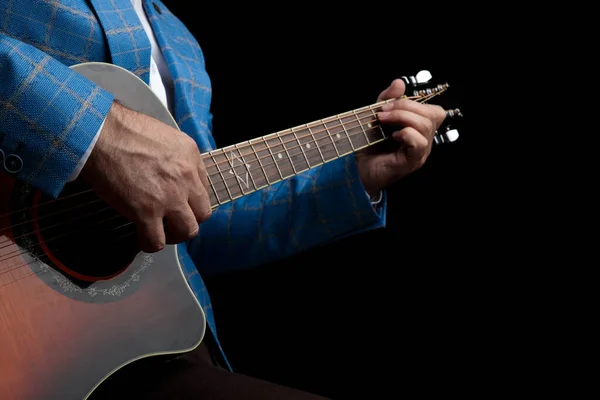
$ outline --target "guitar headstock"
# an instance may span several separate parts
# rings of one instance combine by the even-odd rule
[[[418,102],[427,103],[433,98],[440,95],[449,89],[450,85],[448,83],[440,84],[431,84],[432,74],[427,70],[423,70],[412,76],[402,76],[401,79],[406,83],[406,89],[404,97]],[[458,130],[451,121],[460,119],[464,116],[459,108],[446,109],[446,119],[444,123],[436,133],[434,140],[434,144],[450,143],[456,141],[459,136]]]

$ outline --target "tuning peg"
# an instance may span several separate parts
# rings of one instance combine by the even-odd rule
[[[457,118],[462,118],[463,116],[463,115],[460,109],[456,108],[456,109],[447,110],[446,112],[446,116],[450,118],[456,119]]]
[[[457,140],[459,136],[458,130],[453,128],[449,125],[447,125],[442,132],[436,132],[434,139],[434,143],[437,145],[444,143],[449,143],[453,142]]]
[[[414,76],[402,76],[401,79],[403,79],[407,85],[414,86],[418,86],[423,85],[429,82],[432,78],[432,74],[427,70],[423,70],[419,72]]]

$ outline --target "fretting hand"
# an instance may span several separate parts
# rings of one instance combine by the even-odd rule
[[[209,183],[201,155],[195,142],[189,136],[155,119],[124,107],[114,102],[98,140],[82,172],[82,177],[100,197],[116,210],[135,223],[138,229],[142,250],[146,252],[157,252],[167,244],[179,243],[192,238],[198,233],[200,223],[208,219],[212,213],[207,189]]]
[[[380,191],[421,167],[427,159],[430,153],[435,133],[446,117],[445,110],[441,106],[420,103],[407,99],[401,99],[385,104],[377,117],[381,124],[395,128],[399,128],[391,135],[398,145],[391,149],[385,146],[374,146],[360,151],[356,153],[357,168],[364,187],[371,196],[375,196]],[[405,91],[405,84],[401,79],[397,79],[379,95],[377,102],[402,97]]]

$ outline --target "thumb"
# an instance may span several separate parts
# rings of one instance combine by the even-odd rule
[[[406,88],[404,81],[401,79],[395,79],[390,86],[381,93],[376,101],[382,101],[400,97],[404,95]]]

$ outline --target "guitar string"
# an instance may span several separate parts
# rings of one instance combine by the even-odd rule
[[[250,162],[266,159],[273,159],[274,155],[271,150],[281,146],[284,153],[299,148],[302,150],[302,154],[298,154],[294,156],[305,155],[303,148],[306,144],[310,144],[315,143],[319,140],[333,139],[333,134],[329,131],[341,127],[344,129],[337,134],[346,133],[349,128],[351,130],[360,128],[362,132],[356,133],[361,137],[360,133],[365,131],[365,125],[370,129],[375,129],[367,126],[373,122],[378,122],[373,106],[364,107],[369,109],[370,115],[364,117],[360,117],[355,113],[364,112],[360,109],[340,114],[334,117],[330,117],[331,121],[322,120],[319,124],[326,128],[318,131],[312,131],[307,124],[248,141],[249,144],[236,145],[214,150],[206,154],[211,157],[213,162],[215,157],[212,153],[220,153],[215,156],[225,156],[233,150],[237,150],[241,157],[244,157],[243,153],[239,150],[249,148],[252,154],[257,155],[256,153],[262,151],[267,151],[271,154],[261,157],[257,157]],[[222,177],[222,171],[217,165],[227,164],[230,170],[232,161],[226,157],[226,159],[206,166],[206,167],[216,166],[218,171],[213,174],[209,174],[210,177]],[[346,127],[342,119],[351,117],[354,119],[347,123],[359,122],[358,126]],[[286,135],[292,134],[294,138],[288,141],[281,140],[280,133],[290,131]],[[311,133],[300,136],[296,135],[294,129],[298,128],[298,133],[306,129]],[[253,144],[263,143],[267,146],[262,149],[254,150]],[[265,140],[278,140],[280,141],[270,147]],[[342,122],[336,126],[327,127],[327,122],[334,122]],[[320,133],[324,133],[328,136],[316,139],[314,135]],[[300,139],[309,138],[314,139],[298,145]],[[420,99],[428,99],[442,93],[441,92],[429,95]],[[342,142],[351,138],[347,135],[346,137],[342,137],[336,142]],[[376,104],[381,104],[389,102],[397,99],[390,99]],[[284,145],[288,143],[295,143],[290,148]],[[235,176],[229,176],[221,181],[235,178]],[[277,161],[266,165],[278,165]],[[253,140],[262,140],[257,143],[251,143]],[[364,121],[365,119],[375,117],[375,119]],[[282,161],[290,159],[291,157],[286,158],[281,158]],[[350,142],[351,148],[354,149],[354,144]],[[253,170],[261,170],[264,168],[257,168]],[[267,139],[266,136],[274,136]],[[367,142],[367,146],[371,144]]]
[[[25,254],[35,259],[27,263],[14,266],[1,270],[0,271],[0,276],[7,274],[28,266],[37,262],[42,262],[40,257],[44,257],[47,254],[38,254],[32,251],[22,252],[21,255]],[[112,243],[120,241],[127,237],[134,235],[137,232],[133,231],[123,236],[116,238],[112,238],[103,243],[104,245],[108,245]],[[133,222],[127,222],[111,229],[106,233],[111,233],[129,226],[133,226]],[[57,253],[66,249],[69,250],[69,246],[63,246],[47,250],[53,255]]]
[[[0,274],[1,275],[6,273],[26,266],[30,264],[38,261],[39,260],[35,260],[30,263],[25,264],[23,265],[17,266],[10,269],[1,273]],[[18,257],[19,255],[26,254],[26,253],[33,254],[34,256],[39,258],[39,255],[36,255],[30,252],[24,251],[24,252],[2,260],[0,261],[7,261],[8,259]],[[132,222],[129,222],[117,228],[116,229],[122,228],[133,224]],[[112,219],[120,217],[120,215],[117,215],[107,220],[100,221],[100,223],[102,223]],[[361,129],[361,131],[357,133],[352,135],[352,136],[364,134],[364,129]],[[56,249],[58,250],[51,250],[52,254],[53,253],[57,251],[61,249]],[[44,242],[46,243],[52,240],[53,239],[49,239]],[[353,127],[352,129],[358,129],[359,127],[358,125],[357,127]],[[348,138],[346,138],[340,139],[342,140],[349,139],[350,135]],[[318,159],[322,157],[318,156],[314,157]],[[37,273],[33,273],[29,275],[33,275]],[[332,141],[337,141],[332,138]],[[375,128],[368,128],[371,129],[377,129]],[[61,235],[61,237],[65,236],[66,235]],[[378,126],[379,129],[382,126]],[[1,286],[0,287],[7,285],[6,284]],[[126,236],[129,236],[134,233],[130,233],[132,234]],[[264,157],[267,158],[271,158],[269,157]],[[57,239],[56,236],[54,239]],[[228,162],[229,164],[229,161],[225,161]],[[17,279],[20,280],[21,278]],[[27,276],[22,277],[23,278]],[[274,164],[276,163],[271,163]],[[122,239],[117,239],[120,240]]]
[[[114,220],[118,218],[124,218],[121,214],[116,214],[110,217],[96,222],[90,225],[76,228],[62,233],[58,235],[44,240],[45,244],[52,242],[59,239],[68,237],[81,232],[82,231],[86,231],[93,227],[96,227],[104,222],[108,222]],[[23,251],[15,244],[16,242],[14,242],[10,245],[7,245],[2,249],[11,247],[15,245],[17,246],[16,250],[12,252],[8,252],[0,256],[0,262],[5,262],[13,258],[29,253],[27,250]],[[25,236],[34,235],[38,232],[34,231]],[[132,225],[134,223],[129,221]]]
[[[361,125],[356,126],[345,129],[346,137],[342,137],[338,140],[334,140],[329,131],[327,137],[315,138],[313,134],[304,136],[305,137],[311,136],[314,140],[311,140],[291,147],[287,147],[279,144],[273,146],[272,148],[280,146],[285,147],[285,152],[308,145],[311,143],[317,143],[318,147],[318,140],[326,140],[331,141],[335,151],[337,154],[337,148],[335,148],[335,142],[341,142],[347,140],[351,147],[354,147],[351,141],[351,137],[359,135],[360,137],[363,132],[367,141],[365,147],[372,144],[369,140],[367,132],[371,133],[375,129],[380,128],[382,136],[382,138],[377,138],[371,137],[370,139],[376,141],[383,139],[385,136],[379,125],[377,128],[367,125],[366,129]],[[228,163],[231,168],[229,172],[233,171],[234,167],[231,160],[227,159],[226,161],[220,162],[216,162],[208,167],[216,167],[217,172],[213,174],[209,174],[210,177],[218,177],[223,178],[213,183],[211,179],[211,185],[214,192],[217,202],[221,203],[219,194],[224,191],[229,195],[231,191],[227,182],[228,179],[237,179],[236,175],[232,176],[223,175],[223,171],[219,168],[219,164]],[[268,186],[269,184],[269,177],[264,167],[267,166],[278,164],[269,148],[266,148],[258,151],[268,151],[272,154],[262,157],[255,157],[255,159],[249,161],[250,163],[258,161],[261,167],[252,169],[247,168],[247,172],[250,173],[261,170],[261,175],[265,176],[265,180]],[[296,169],[292,160],[292,158],[301,156],[305,158],[308,169],[313,168],[312,163],[308,162],[307,154],[302,149],[302,153],[287,157],[278,159],[281,161],[288,161],[293,172],[292,176],[296,174]],[[2,228],[4,230],[26,224],[35,220],[40,220],[51,216],[55,216],[63,212],[70,211],[66,210],[45,215],[39,218],[33,219],[29,221],[20,222],[9,227]],[[335,156],[330,159],[326,160],[322,152],[332,151],[324,148],[322,149],[318,148],[313,149],[319,151],[319,153],[321,160],[318,160],[316,164],[322,164],[333,160],[337,156]],[[85,205],[95,203],[100,201],[100,199],[78,205],[70,209],[81,207]],[[273,158],[274,162],[267,164],[263,164],[261,159],[270,159]],[[253,183],[254,189],[250,189],[248,185],[247,186],[248,190],[254,191],[259,190],[253,178]],[[58,226],[60,223],[37,230],[37,232]],[[224,188],[217,190],[215,186],[220,183],[224,184]],[[349,131],[360,129],[359,133],[348,135]],[[249,193],[245,193],[238,181],[241,196]],[[91,215],[111,207],[108,205],[106,208],[94,211]],[[296,140],[291,140],[283,143],[296,142]],[[12,239],[15,240],[26,235],[23,235]],[[297,136],[298,142],[303,136]],[[285,179],[281,175],[278,180]],[[240,153],[241,157],[244,158],[244,155]],[[280,176],[282,172],[278,169]],[[373,122],[376,120],[371,120],[369,122]],[[334,126],[330,129],[336,128]],[[335,134],[339,136],[339,133]],[[1,250],[4,247],[0,247]],[[230,200],[232,200],[230,195]],[[225,155],[226,153],[221,154]]]
[[[266,186],[271,185],[266,168],[276,164],[276,169],[271,170],[276,176],[275,181],[280,181],[315,167],[329,162],[358,150],[375,144],[382,140],[387,138],[383,130],[377,130],[380,126],[359,125],[352,127],[345,128],[344,133],[335,133],[336,137],[331,133],[326,137],[317,138],[289,147],[279,144],[274,145],[270,148],[259,149],[252,154],[243,155],[240,151],[240,156],[246,167],[243,172],[248,172],[254,181],[254,172],[261,171],[257,178],[264,176]],[[239,195],[245,195],[260,189],[252,181],[253,190],[249,186],[249,180],[247,184],[247,191],[244,190],[234,172],[236,167],[230,159],[224,153],[220,155],[226,157],[225,161],[207,165],[207,170],[211,167],[216,167],[217,172],[207,174],[211,178],[220,178],[215,182],[211,182],[211,186],[215,194],[216,200],[221,204],[219,193],[225,191],[229,201],[236,199],[231,193],[239,191]],[[306,147],[320,154],[315,157],[317,161],[313,163],[308,161],[308,154],[303,147],[317,144],[314,148]],[[303,159],[302,164],[306,164],[307,168],[297,172],[296,164],[293,160],[294,156]],[[358,136],[362,141],[362,137],[368,142],[356,149],[351,139]],[[346,145],[347,141],[350,151],[340,154],[336,143]],[[290,169],[291,175],[285,177],[282,171],[285,167]],[[373,131],[379,132],[382,137],[369,137],[368,133],[373,133]],[[322,154],[325,152],[333,152],[335,156],[327,158]],[[227,180],[237,180],[237,185],[230,186]],[[291,150],[300,148],[301,152],[297,154],[290,154]],[[227,163],[227,170],[221,170],[218,165]],[[255,168],[248,167],[253,162],[258,162],[259,167]],[[260,151],[266,151],[270,154],[263,156],[257,156]],[[217,190],[215,186],[222,183],[224,188]],[[298,141],[293,139],[289,142],[298,142],[304,137],[298,137]],[[288,160],[289,167],[280,164]],[[327,143],[320,145],[319,140],[326,140]],[[273,152],[278,146],[281,146],[281,151]],[[253,155],[252,159],[245,160],[244,158]],[[350,134],[353,130],[358,130],[358,132]],[[332,148],[326,149],[329,144]],[[265,159],[270,162],[263,163]]]
[[[76,218],[70,220],[66,222],[61,222],[39,229],[35,229],[27,233],[14,238],[8,239],[0,243],[0,250],[12,246],[13,242],[24,237],[37,234],[38,233],[73,221],[79,220],[86,217],[112,208],[109,206],[92,212],[88,214],[82,215]],[[330,161],[334,160],[337,156],[337,152],[335,148],[330,150],[322,149],[318,155],[308,155],[311,159],[315,159],[318,161],[314,164],[323,162],[321,156],[323,151],[326,152],[328,151],[333,152],[336,154]],[[374,130],[378,127],[369,128],[365,129],[357,127],[351,129],[361,130],[355,133],[349,134],[349,137],[359,135],[363,135],[368,130]],[[230,192],[227,187],[219,190],[216,190],[213,183],[213,190],[215,190],[215,196],[221,197],[220,194],[224,195]],[[263,168],[259,168],[251,169],[248,171],[255,171],[262,170],[266,166],[276,164],[274,162],[270,164],[262,164]],[[346,140],[351,140],[348,138],[344,137],[334,140],[333,137],[329,137],[332,142]],[[283,158],[283,155],[281,161],[289,160],[291,166],[292,162],[290,158]],[[73,209],[71,209],[51,214],[55,215],[69,211]],[[25,224],[27,222],[21,222],[13,226]],[[45,217],[40,217],[31,221],[40,220]],[[313,164],[310,159],[306,164]],[[226,185],[225,181],[221,181],[217,183],[222,183]],[[8,260],[7,259],[0,259],[0,262]],[[55,238],[50,238],[46,242],[51,240]],[[265,178],[268,182],[268,179],[265,174]],[[5,243],[9,243],[3,246],[1,246]],[[271,158],[270,156],[263,158]],[[219,173],[213,175],[220,175]],[[6,256],[7,254],[2,255]],[[253,162],[253,160],[249,162]],[[51,215],[47,215],[46,217]]]
[[[367,112],[365,111],[360,111],[367,108],[371,111],[381,105],[400,99],[400,97],[379,102],[375,104],[340,114],[337,116],[329,117],[322,120],[325,123],[338,119],[338,117],[343,118],[350,117],[355,113],[360,112]],[[91,189],[76,193],[56,199],[51,200],[41,203],[34,207],[29,207],[17,210],[1,215],[0,218],[5,217],[37,207],[64,200],[76,196],[88,193],[94,191]],[[443,93],[447,89],[443,89],[437,92],[425,95],[415,96],[406,96],[402,98],[420,102],[425,102],[434,97]],[[242,149],[251,148],[251,144],[239,144],[236,149]],[[329,129],[335,129],[344,125],[340,124],[314,133],[320,133],[325,132]],[[203,154],[203,156],[207,156],[213,152],[217,152],[222,149],[216,149]],[[316,121],[311,123],[305,124],[303,129],[310,128],[309,124],[316,123]],[[368,117],[358,118],[358,120],[373,117],[370,114]],[[298,138],[308,137],[312,135],[306,135]],[[228,161],[226,160],[220,163],[228,163]],[[265,135],[267,136],[276,135],[276,134]],[[294,139],[287,143],[296,141]],[[346,114],[352,114],[352,115],[344,116]],[[262,138],[252,139],[253,140],[261,139]],[[323,125],[321,122],[319,125]],[[282,144],[277,144],[278,146]]]
[[[308,158],[305,161],[308,167],[312,169],[311,164],[323,164],[321,163],[332,161],[336,158],[338,158],[335,146],[335,142],[345,142],[347,139],[349,143],[352,137],[359,136],[361,135],[378,128],[373,127],[364,129],[366,128],[359,126],[358,126],[347,129],[347,133],[360,129],[358,133],[353,133],[339,139],[334,140],[332,136],[325,137],[309,141],[304,143],[303,146],[317,141],[318,140],[327,140],[331,142],[334,149],[328,150],[324,148],[322,149],[314,149],[319,151],[319,156],[316,163],[307,162]],[[219,168],[217,164],[207,166],[209,168],[213,166],[217,168],[218,172],[208,175],[212,177],[220,177],[221,179],[213,183],[211,179],[211,185],[218,202],[222,202],[220,200],[224,195],[228,195],[230,192],[230,188],[227,182],[228,179],[236,179],[236,176],[227,176],[223,175],[223,171]],[[291,168],[295,173],[295,168],[292,159],[295,156],[308,156],[305,152],[288,157],[282,155],[282,158],[277,161],[269,163],[262,163],[261,159],[274,159],[274,154],[249,160],[250,163],[258,161],[261,166],[258,168],[246,168],[249,174],[257,171],[261,171],[261,175],[265,176],[265,180],[268,184],[269,180],[265,168],[288,160]],[[18,223],[4,228],[0,231],[5,230],[37,221],[64,213],[83,206],[99,202],[102,200],[99,199],[91,202],[81,204],[67,210],[60,211],[45,215],[41,217]],[[4,249],[1,245],[6,242],[14,241],[30,234],[50,229],[58,226],[62,224],[61,222],[39,229],[37,229],[27,234],[26,234],[0,242],[0,250]],[[82,215],[75,219],[75,220],[83,218],[111,208],[108,204],[104,209],[96,210],[86,215]],[[324,160],[324,152],[329,152],[335,152],[335,156],[328,160]],[[221,182],[224,187],[217,190],[216,185],[220,184]],[[240,185],[240,194],[247,194],[242,191],[242,187]],[[375,138],[371,138],[371,140],[376,140]],[[278,178],[280,181],[283,177]],[[291,146],[288,150],[292,150]],[[267,149],[259,151],[267,151]],[[257,190],[256,188],[251,191]]]
[[[361,132],[364,134],[367,141],[365,147],[374,143],[369,142],[369,138],[367,132],[377,128],[370,127],[366,128],[362,125],[358,125],[344,130],[347,135],[348,130],[360,129],[362,131],[355,134],[345,136],[347,137],[342,137],[338,140],[333,140],[332,133],[327,129],[317,132],[312,132],[311,134],[302,136],[295,135],[295,138],[287,142],[280,140],[282,144],[278,143],[270,147],[268,146],[258,151],[269,151],[270,154],[262,157],[256,157],[248,162],[254,162],[258,161],[261,167],[252,169],[247,168],[247,172],[250,173],[253,171],[261,171],[261,175],[263,175],[268,186],[270,184],[268,175],[264,167],[277,164],[279,166],[279,162],[285,161],[289,161],[293,174],[287,177],[283,177],[279,172],[280,178],[275,179],[278,181],[285,179],[294,175],[297,173],[295,166],[292,160],[292,157],[297,157],[301,156],[308,160],[306,153],[302,148],[301,154],[296,154],[290,157],[280,158],[278,163],[274,158],[274,155],[271,150],[278,146],[282,146],[282,148],[286,153],[291,150],[303,147],[312,143],[316,143],[320,140],[330,140],[335,148],[335,142],[343,142],[347,139],[354,152],[354,147],[350,138],[357,135],[362,137]],[[231,168],[229,172],[232,172],[235,167],[232,165],[232,161],[227,157],[225,151],[221,155],[226,157],[226,160],[219,162],[215,162],[214,156],[212,156],[214,164],[208,166],[208,168],[215,166],[218,172],[208,175],[212,178],[218,177],[218,179],[213,183],[211,179],[211,185],[218,204],[222,203],[220,199],[224,197],[219,195],[223,192],[227,192],[229,199],[228,201],[233,200],[227,179],[237,179],[236,175],[232,176],[224,175],[222,170],[219,168],[219,164],[223,164],[227,163]],[[239,194],[244,195],[259,189],[253,179],[253,183],[254,189],[250,189],[247,183],[247,189],[251,192],[245,192],[239,182],[235,187],[239,186]],[[308,141],[299,145],[295,145],[290,147],[284,146],[286,143],[295,142],[300,142],[301,139],[306,137],[311,137],[313,140]],[[319,165],[333,160],[336,156],[331,159],[325,160],[322,151],[329,151],[325,149],[315,148],[320,153],[322,160],[317,162]],[[35,219],[31,219],[33,220],[21,222],[17,224],[3,228],[0,231],[5,230],[34,221]],[[328,136],[320,138],[315,138],[313,133],[319,133],[322,132],[327,132]],[[272,159],[276,162],[265,164],[262,163],[261,159]],[[60,211],[38,218],[37,220],[60,214]],[[385,136],[382,129],[382,138],[370,138],[372,140],[381,141]],[[222,183],[225,188],[217,190],[215,186]],[[341,124],[328,128],[331,129],[344,125]],[[308,169],[312,168],[311,163],[307,162]],[[76,208],[86,204],[84,203],[74,207]],[[359,121],[364,122],[356,116],[354,117]],[[90,202],[91,203],[98,202],[100,199]],[[240,152],[241,158],[245,156]],[[370,120],[369,123],[377,120]],[[335,134],[339,137],[339,132]],[[254,155],[256,156],[256,151],[254,151]],[[334,149],[337,153],[337,148]],[[56,226],[55,224],[50,227]],[[111,206],[107,206],[108,209]],[[367,118],[365,117],[361,119]]]
[[[117,214],[112,217],[95,223],[89,226],[79,228],[51,238],[44,240],[45,244],[61,238],[67,237],[78,233],[82,230],[90,230],[88,229],[103,223],[120,217],[125,218],[118,214]],[[0,262],[5,262],[11,259],[27,254],[38,258],[42,256],[33,252],[18,248],[17,250],[2,255]],[[6,270],[0,270],[0,276],[7,273],[27,266],[37,261],[37,260],[32,261],[32,262],[11,267]],[[42,229],[36,230],[22,236],[36,235]],[[313,160],[321,160],[321,154],[310,156]],[[13,241],[9,240],[10,244],[0,248],[0,250],[15,245]],[[363,135],[364,132],[361,128],[360,131],[351,135],[352,136],[359,135]],[[123,227],[134,224],[129,222],[121,227]],[[58,250],[50,250],[51,254],[52,253]],[[108,207],[102,210],[108,210],[111,207]],[[368,129],[378,129],[376,127]],[[354,128],[358,130],[358,127]],[[69,222],[65,222],[64,224]]]
[[[220,194],[226,190],[228,195],[231,192],[227,184],[227,179],[235,179],[236,177],[226,176],[228,177],[224,179],[215,183],[211,182],[211,185],[214,192],[214,195],[219,203],[221,202],[220,198],[221,198]],[[74,208],[79,208],[85,205],[96,203],[101,200],[98,200],[78,205],[74,207],[69,210],[61,211],[45,215],[39,218],[34,219],[30,221],[21,222],[17,224],[11,226],[11,228],[21,225],[23,225],[34,220],[39,220],[60,214],[71,210]],[[317,156],[317,164],[321,165],[322,164],[333,160],[336,156],[326,160],[325,153],[335,151],[337,154],[337,149],[331,150],[324,149],[314,149],[319,151],[320,161]],[[268,164],[264,164],[260,162],[260,158],[253,160],[248,161],[253,162],[257,161],[261,164],[261,168],[247,169],[250,174],[253,171],[261,170],[262,174],[265,178],[265,183],[269,184],[268,174],[264,173],[267,171],[263,167],[275,164],[275,162]],[[301,155],[296,154],[296,155],[284,158],[282,157],[280,161],[288,160],[291,168],[293,172],[292,176],[296,174],[296,169],[292,163],[291,158],[295,156],[302,156],[306,158],[307,162],[306,162],[308,169],[313,168],[313,167],[309,161],[306,153],[302,153]],[[48,226],[41,229],[35,230],[35,232],[40,232],[61,225],[61,222],[53,225]],[[250,189],[248,182],[247,183],[247,189],[252,192],[258,190],[258,186],[256,184],[253,178],[253,183],[254,189]],[[213,174],[212,176],[219,176],[224,177],[223,172],[216,164],[212,166],[217,166],[218,173]],[[91,212],[91,213],[87,215],[92,215],[107,209],[111,208],[108,204],[105,208]],[[365,129],[361,127],[362,131],[368,139],[367,131],[371,131],[378,128],[369,128]],[[240,191],[240,195],[245,195],[249,193],[243,191],[243,187],[238,182]],[[225,186],[223,189],[217,190],[215,186],[221,182]],[[347,136],[349,140],[353,136],[360,135],[361,132]],[[13,241],[29,234],[23,234],[23,235],[13,238],[12,239]],[[385,137],[381,131],[383,138],[370,138],[373,140],[380,140]],[[273,155],[269,156],[261,157],[270,159]],[[75,219],[80,219],[86,217],[85,215]],[[358,129],[358,127],[354,127],[349,130]],[[325,139],[326,141],[326,138],[321,138],[314,141]],[[286,179],[281,176],[281,179],[275,179],[277,180]],[[338,142],[343,140],[347,138],[339,139]],[[370,141],[367,145],[373,144]],[[305,145],[311,142],[307,142],[303,144]],[[229,171],[231,172],[235,166]],[[4,247],[0,247],[1,250]],[[334,142],[332,139],[332,144]]]
[[[6,217],[21,212],[30,210],[44,206],[50,203],[55,203],[56,201],[74,197],[79,194],[74,194],[62,198],[47,202],[41,203],[37,206],[25,208],[2,215],[1,217]],[[219,168],[219,165],[224,164],[231,164],[231,160],[225,160],[206,165],[207,169],[213,166],[217,168],[217,172],[207,175],[211,178],[222,178],[221,173],[225,172]],[[325,137],[308,141],[307,141],[301,145],[290,146],[290,147],[285,146],[285,150],[290,151],[304,146],[307,144],[317,143],[318,140],[329,140],[334,138],[330,132],[329,135]],[[57,215],[63,211],[60,211],[55,213],[49,214],[39,218],[21,222],[0,229],[0,233],[11,228],[45,218]],[[297,143],[296,139],[293,139],[286,142],[282,142],[254,151],[254,154],[261,151],[266,151],[270,152],[275,148],[280,146],[284,147],[285,143]],[[257,161],[264,167],[277,164],[275,162],[264,164],[260,160],[268,159],[272,159],[273,155],[270,154],[265,156],[257,157],[249,162]],[[224,183],[229,179],[236,178],[228,176],[227,178],[218,180],[216,183]],[[100,201],[102,199],[97,199],[90,202],[81,204],[75,207],[78,207]],[[298,140],[312,136],[313,135],[305,135],[303,136],[296,136]],[[360,128],[364,128],[364,125],[359,125],[348,129],[352,130]],[[339,140],[335,142],[340,142],[350,139],[347,137],[343,137]],[[287,160],[291,158],[286,157],[279,159],[279,162]],[[255,171],[262,170],[262,168],[256,168],[247,171]],[[343,125],[331,126],[329,129],[334,129]],[[325,132],[325,130],[317,132],[313,132],[313,134]],[[89,189],[88,191],[82,192],[80,194],[92,192]],[[375,122],[375,120],[365,121],[368,123]],[[225,156],[225,152],[216,156],[219,156]],[[215,156],[211,155],[214,160]]]
[[[25,278],[34,276],[38,276],[45,272],[43,268],[40,268],[40,270],[36,272],[37,271],[32,271],[19,277],[18,278],[0,285],[0,288],[13,284]],[[39,258],[27,263],[19,266],[7,271],[0,273],[0,276],[6,273],[22,268],[26,267],[37,262],[41,262]],[[106,243],[111,243],[115,241],[123,240],[132,235],[136,232],[131,232],[127,234],[122,235],[115,239],[109,241]],[[53,255],[54,254],[66,248],[65,247],[52,251]],[[120,229],[126,225],[124,225],[114,230]]]
[[[42,206],[71,198],[80,195],[92,192],[94,190],[90,189],[84,191],[66,196],[56,199],[41,203],[37,206],[24,208],[1,215],[0,214],[0,218],[5,218],[17,213],[30,210],[37,207],[38,208]],[[268,145],[263,149],[257,150],[260,151],[269,151],[278,146],[282,146],[288,143],[296,143],[296,139],[293,139],[286,142],[280,142],[272,146]],[[322,133],[327,131],[327,129],[319,131],[314,131],[313,135],[295,136],[299,139],[306,138],[312,136],[316,133]],[[216,149],[212,151],[202,155],[205,157],[215,157],[210,153],[215,153],[219,151],[223,151],[222,149]],[[209,167],[214,165],[215,166],[222,164],[230,163],[230,160],[224,160],[214,164],[209,165]],[[251,146],[245,144],[237,146],[237,149],[242,149],[251,148]],[[329,127],[329,130],[344,126],[341,124]],[[302,146],[297,145],[287,148],[289,151]],[[3,229],[4,230],[11,227],[11,226],[0,229],[0,233]],[[270,156],[264,156],[266,157],[261,157],[261,159],[270,158]],[[211,175],[211,177],[219,175],[216,173]],[[218,155],[224,155],[224,152]],[[265,141],[260,143],[266,143]],[[372,121],[366,121],[369,122],[374,122]],[[328,134],[331,136],[331,133]],[[367,117],[370,118],[371,116]]]
[[[28,266],[37,262],[41,262],[40,257],[44,257],[44,254],[36,254],[35,252],[19,249],[18,249],[10,253],[4,254],[0,262],[4,262],[17,257],[25,255],[29,255],[35,259],[30,262],[10,267],[0,271],[0,276],[7,274]],[[82,229],[86,230],[90,228],[122,216],[118,214],[110,218],[100,221],[89,226],[78,229],[72,230],[64,234],[43,241],[46,245],[56,239],[67,237],[79,233]],[[37,275],[44,271],[36,272],[35,271],[31,273],[18,278],[1,286],[2,287],[30,276]],[[133,225],[132,221],[110,230],[109,229],[108,233],[112,232],[116,229],[121,229],[127,226]],[[49,250],[50,254],[54,254],[65,247]],[[319,160],[321,159],[319,155],[309,157]],[[360,135],[364,134],[362,130],[354,135]],[[35,231],[27,235],[35,234]],[[130,236],[129,234],[124,237]],[[15,243],[11,243],[11,246]],[[134,234],[135,232],[130,233]]]

